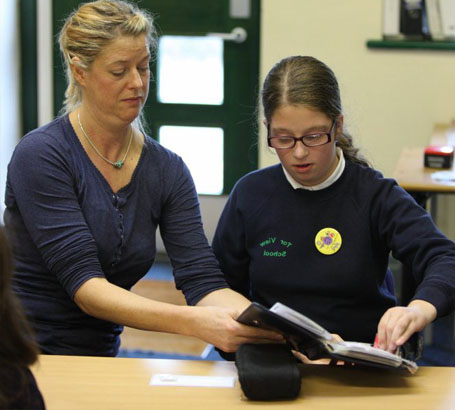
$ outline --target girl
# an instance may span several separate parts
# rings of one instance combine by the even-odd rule
[[[231,287],[251,299],[269,307],[279,301],[306,315],[345,340],[373,343],[376,333],[379,347],[392,352],[405,343],[413,333],[420,331],[437,317],[450,313],[455,307],[455,246],[436,227],[428,214],[393,180],[385,178],[372,168],[353,145],[352,138],[343,131],[343,116],[339,88],[335,75],[328,66],[312,57],[296,56],[283,59],[272,68],[263,85],[262,100],[268,145],[276,151],[281,163],[251,173],[239,180],[228,200],[219,222],[213,242],[214,249],[226,278]],[[418,286],[414,296],[407,306],[398,307],[388,284],[391,273],[388,268],[389,253],[411,268]]]

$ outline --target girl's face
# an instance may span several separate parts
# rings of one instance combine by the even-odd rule
[[[283,149],[276,149],[277,154],[283,166],[293,179],[304,186],[312,186],[320,184],[328,178],[334,171],[338,163],[338,159],[336,155],[336,139],[342,127],[343,118],[341,115],[337,120],[331,136],[331,140],[328,144],[311,147],[304,146],[301,141],[297,141],[293,148]],[[283,105],[275,110],[272,116],[269,126],[269,137],[293,137],[298,138],[307,135],[319,133],[329,133],[334,122],[325,114],[302,105]]]

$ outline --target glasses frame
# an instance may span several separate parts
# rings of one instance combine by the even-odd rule
[[[337,124],[337,119],[334,119],[331,127],[329,132],[314,133],[305,135],[300,137],[285,137],[288,138],[292,138],[294,142],[292,146],[284,148],[278,148],[272,146],[271,141],[273,139],[284,138],[282,137],[269,137],[270,131],[270,127],[267,123],[267,138],[268,146],[272,148],[282,150],[287,149],[291,149],[295,147],[297,142],[298,141],[302,142],[303,145],[307,147],[313,147],[326,145],[332,141],[332,135],[334,132],[335,125]],[[328,136],[328,141],[321,144],[311,145],[306,144],[304,139],[307,137],[317,135],[321,135],[323,134]]]

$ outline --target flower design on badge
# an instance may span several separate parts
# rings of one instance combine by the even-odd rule
[[[334,228],[327,227],[322,229],[316,234],[315,241],[315,245],[319,252],[325,255],[331,255],[336,253],[341,247],[342,243],[342,239],[340,233]]]

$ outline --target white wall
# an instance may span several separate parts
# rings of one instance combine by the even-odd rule
[[[13,150],[20,136],[19,91],[19,57],[18,34],[15,29],[18,27],[17,19],[16,0],[2,0],[0,3],[0,60],[3,64],[0,64],[0,171],[0,224],[3,220],[4,200],[7,166]]]
[[[455,115],[455,51],[368,49],[365,44],[368,39],[381,39],[382,11],[382,0],[262,0],[261,21],[260,79],[261,83],[272,66],[282,58],[292,55],[311,55],[324,61],[333,69],[339,80],[342,96],[346,125],[363,152],[378,170],[391,177],[400,152],[404,146],[424,146],[428,141],[435,123],[448,123]],[[447,235],[455,238],[455,197],[440,197],[438,211],[438,224]],[[212,206],[210,197],[201,198],[204,224],[210,240],[213,235],[214,227],[210,224],[216,220],[221,208],[219,199]],[[259,168],[278,162],[276,155],[266,146],[264,128],[261,125],[261,140],[259,146]]]
[[[377,168],[387,176],[391,176],[400,151],[405,146],[426,145],[435,122],[448,122],[455,114],[455,51],[368,49],[365,44],[368,39],[380,39],[382,19],[381,0],[262,0],[261,67],[262,80],[274,63],[286,56],[298,54],[315,56],[328,64],[335,71],[340,84],[345,113],[345,122],[356,140]],[[264,166],[276,161],[275,156],[270,154],[263,143],[260,158],[260,165]]]

